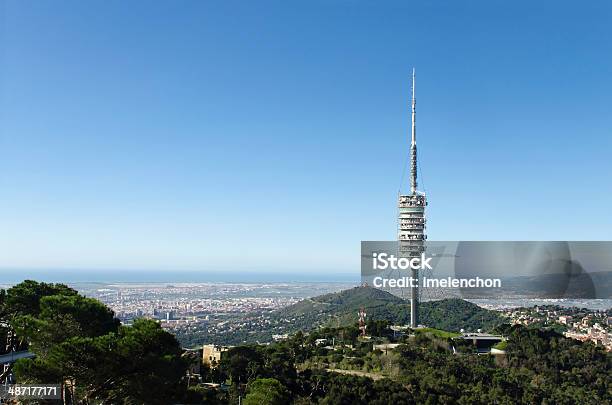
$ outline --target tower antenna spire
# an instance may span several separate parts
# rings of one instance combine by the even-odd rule
[[[411,156],[410,175],[410,179],[411,193],[416,195],[417,189],[417,156],[416,133],[416,108],[415,85],[415,67],[412,70],[412,98],[411,107],[412,111],[411,118],[412,116],[411,123],[412,121],[411,130],[411,143],[410,152]]]
[[[415,70],[413,67],[412,74],[412,100],[411,104],[412,114],[411,142],[410,151],[410,178],[411,194],[399,195],[399,200],[398,204],[399,210],[398,249],[401,257],[410,259],[415,258],[422,257],[426,249],[425,242],[427,238],[425,231],[426,218],[425,217],[425,208],[427,205],[427,201],[425,193],[417,191],[417,156],[416,133],[416,108],[415,85]],[[418,280],[420,279],[418,270],[414,268],[411,271],[410,316],[410,324],[413,329],[419,326],[419,291]]]

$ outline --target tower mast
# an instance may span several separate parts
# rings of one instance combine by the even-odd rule
[[[410,167],[411,169],[410,176],[411,193],[416,195],[417,187],[417,156],[416,133],[416,109],[415,86],[415,70],[413,67],[412,74],[412,97],[411,110],[412,108],[411,120],[412,124],[411,129],[411,145],[410,149],[411,157],[411,163]]]
[[[425,251],[425,241],[427,238],[425,231],[426,218],[425,217],[425,209],[427,202],[425,193],[417,191],[417,156],[416,133],[416,108],[415,85],[415,70],[413,67],[412,74],[412,91],[411,112],[412,119],[411,134],[410,157],[410,194],[399,195],[398,205],[399,209],[398,228],[398,248],[400,257],[413,258],[419,258]],[[420,279],[418,270],[411,268],[411,277],[414,283],[411,287],[410,305],[411,309],[410,323],[412,328],[416,328],[419,324],[419,293],[418,280]]]

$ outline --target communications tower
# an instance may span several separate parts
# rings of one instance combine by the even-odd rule
[[[399,211],[398,226],[398,244],[399,256],[408,258],[419,257],[425,250],[425,241],[427,238],[425,232],[426,219],[425,216],[425,209],[427,202],[425,193],[417,190],[417,154],[416,131],[416,109],[415,86],[415,68],[412,72],[411,133],[410,160],[410,194],[400,194],[398,204]],[[419,298],[419,293],[418,286],[414,284],[411,288],[410,304],[411,310],[411,327],[414,328],[418,326],[419,322],[418,314]],[[418,270],[411,268],[411,276],[413,280],[419,280]]]

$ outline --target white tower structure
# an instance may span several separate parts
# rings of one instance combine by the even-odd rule
[[[411,106],[412,114],[410,157],[410,194],[399,195],[398,241],[399,255],[407,258],[420,257],[425,250],[425,242],[426,238],[425,229],[426,220],[425,215],[425,209],[427,202],[425,193],[421,192],[417,190],[417,154],[416,131],[416,109],[415,86],[415,69],[412,70],[412,101]],[[411,287],[411,295],[410,299],[411,309],[411,327],[417,327],[419,323],[418,313],[419,299],[419,293],[417,284]],[[419,280],[418,270],[412,269],[411,276],[413,280]]]

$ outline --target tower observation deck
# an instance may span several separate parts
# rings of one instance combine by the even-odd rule
[[[408,258],[419,257],[425,250],[425,242],[427,238],[425,231],[426,227],[425,208],[427,204],[426,194],[417,190],[417,156],[416,133],[416,109],[415,86],[415,71],[413,68],[412,77],[412,116],[410,158],[410,194],[400,194],[398,201],[399,214],[398,221],[398,244],[399,256]],[[411,308],[411,327],[417,327],[419,323],[418,311],[419,301],[419,296],[418,285],[411,288],[410,304]],[[412,268],[411,273],[412,280],[419,279],[418,270]]]

